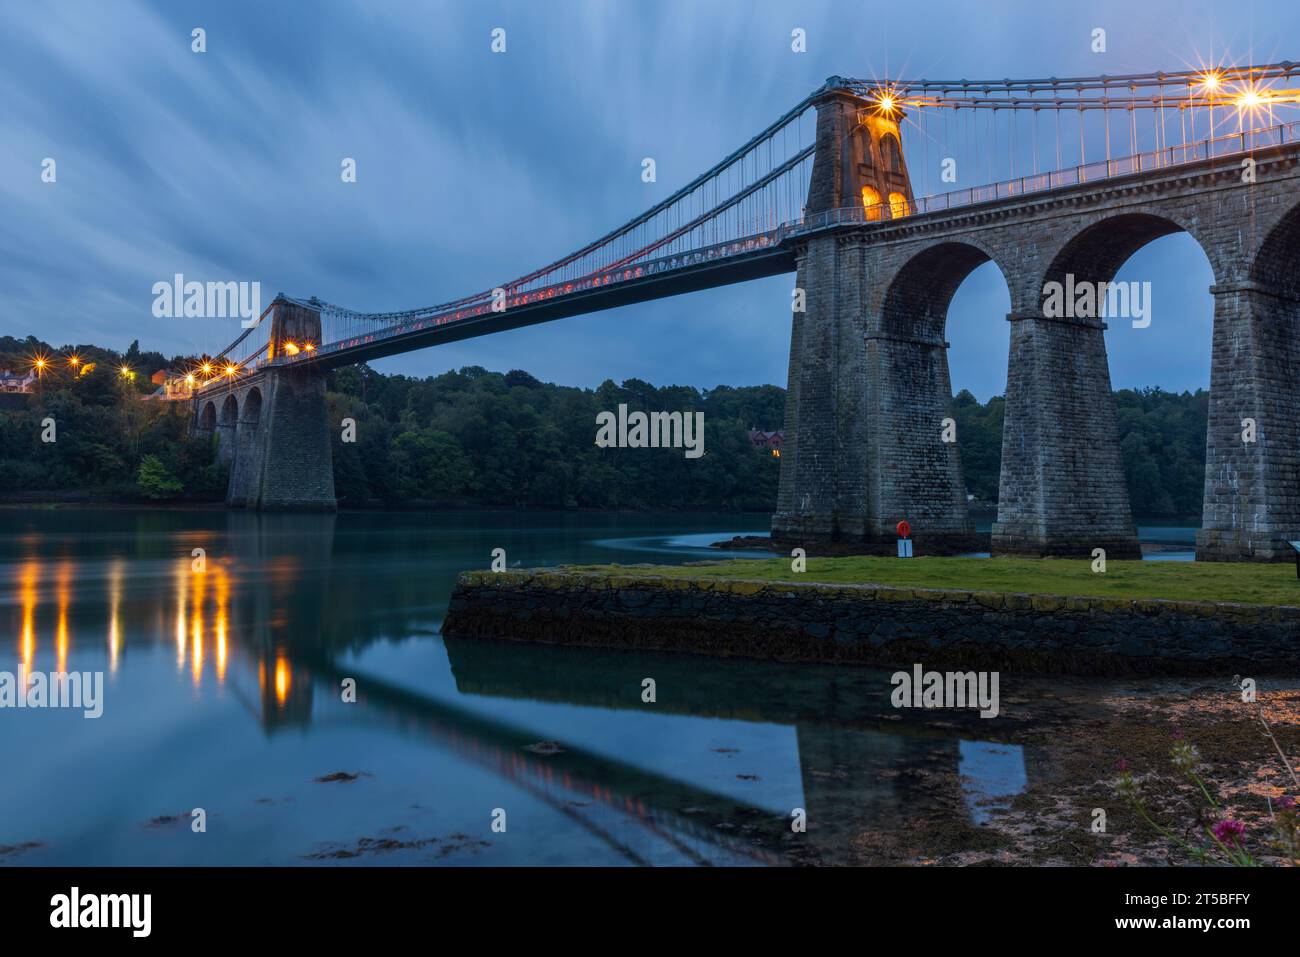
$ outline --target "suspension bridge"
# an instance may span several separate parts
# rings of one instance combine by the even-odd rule
[[[833,77],[724,159],[631,221],[551,264],[472,295],[405,312],[361,312],[315,298],[276,297],[257,324],[196,370],[194,428],[217,437],[231,468],[229,502],[259,508],[334,508],[323,381],[331,369],[452,341],[792,271],[804,306],[793,311],[785,436],[774,538],[781,543],[868,547],[893,541],[895,523],[907,518],[929,552],[967,550],[975,544],[957,446],[939,439],[952,400],[943,334],[948,304],[964,278],[983,262],[996,262],[1011,292],[1012,312],[1000,496],[992,548],[1002,553],[1139,555],[1119,452],[1101,315],[1054,317],[1043,310],[1044,286],[1068,276],[1076,283],[1106,283],[1135,251],[1159,236],[1184,230],[1201,245],[1214,271],[1215,326],[1204,514],[1198,558],[1277,560],[1300,530],[1300,407],[1292,395],[1300,361],[1300,282],[1293,267],[1300,249],[1300,64],[1284,62],[1133,75],[1012,80],[867,80]],[[1244,419],[1254,421],[1258,442],[1241,442]]]

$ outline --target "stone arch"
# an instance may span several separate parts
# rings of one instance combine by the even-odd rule
[[[1215,285],[1214,339],[1202,522],[1197,538],[1197,560],[1286,561],[1293,555],[1289,543],[1300,531],[1300,500],[1294,492],[1300,484],[1300,398],[1295,387],[1300,374],[1300,276],[1294,268],[1300,254],[1300,205],[1294,205],[1261,231],[1263,238],[1243,268]],[[1243,440],[1247,428],[1251,429],[1255,441]]]
[[[263,402],[261,390],[257,387],[253,387],[245,396],[243,406],[239,420],[240,428],[251,428],[256,429],[260,424]]]
[[[217,416],[215,403],[211,401],[207,401],[203,406],[199,414],[198,421],[198,429],[207,435],[211,435],[215,429]]]
[[[1217,275],[1218,250],[1197,235],[1198,226],[1176,209],[1134,207],[1084,217],[1039,259],[1041,270],[1024,269],[1015,292],[1005,411],[998,519],[994,526],[993,551],[1083,556],[1100,547],[1112,558],[1140,558],[1129,498],[1128,481],[1118,439],[1118,421],[1104,333],[1112,308],[1129,302],[1126,288],[1109,294],[1098,285],[1112,283],[1123,264],[1155,239],[1181,232],[1189,233]]]
[[[238,402],[234,393],[229,393],[222,402],[218,414],[216,432],[218,439],[218,458],[225,463],[231,463],[235,457],[236,449],[236,436],[238,424]]]
[[[219,418],[219,425],[224,428],[232,428],[238,423],[238,402],[235,395],[231,392],[222,403]]]
[[[1157,239],[1180,232],[1190,235],[1210,263],[1216,277],[1220,275],[1217,250],[1203,241],[1193,226],[1168,211],[1129,210],[1092,219],[1079,229],[1068,235],[1049,259],[1030,301],[1040,305],[1044,287],[1049,283],[1065,283],[1067,274],[1073,275],[1076,282],[1110,282],[1122,266],[1138,251]]]
[[[861,195],[867,221],[879,221],[882,217],[882,198],[880,192],[874,186],[868,184],[861,186]]]
[[[1269,291],[1300,301],[1300,269],[1296,268],[1300,260],[1300,202],[1283,214],[1266,232],[1250,264],[1249,277],[1252,282]]]
[[[863,418],[873,423],[872,468],[891,477],[873,493],[868,531],[871,538],[890,541],[897,521],[908,520],[920,545],[931,551],[975,551],[981,548],[970,520],[960,446],[951,418],[953,399],[944,334],[949,306],[958,288],[977,267],[994,259],[989,249],[957,239],[900,250],[894,270],[884,269],[876,314],[869,319],[865,348],[868,406]]]
[[[891,133],[884,133],[879,139],[879,146],[883,168],[888,172],[900,173],[904,171],[901,145],[896,137]]]
[[[943,343],[949,306],[958,289],[975,269],[987,262],[994,262],[1005,282],[1006,273],[987,248],[965,240],[938,242],[915,253],[902,264],[887,283],[880,316],[880,329],[883,334]]]
[[[256,498],[255,491],[258,480],[258,463],[262,461],[258,448],[259,430],[263,406],[262,390],[257,386],[253,387],[243,394],[235,437],[236,448],[227,495],[227,503],[234,506],[246,506],[250,497]]]

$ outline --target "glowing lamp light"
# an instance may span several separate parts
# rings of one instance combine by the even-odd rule
[[[1252,89],[1244,92],[1238,97],[1238,105],[1247,108],[1253,108],[1257,107],[1264,101],[1258,91]]]
[[[894,98],[890,95],[886,94],[880,97],[878,101],[878,105],[881,112],[888,114],[893,112],[895,104]]]
[[[122,365],[119,370],[120,375],[127,378],[131,373],[131,369],[126,365]]]
[[[236,366],[232,364],[228,364],[224,371],[226,376],[233,376],[237,370]]]
[[[313,343],[309,342],[304,344],[304,350],[308,352],[314,351],[315,347]]]
[[[34,363],[35,368],[39,371],[43,371],[46,365],[46,360],[43,358],[37,358]]]
[[[201,367],[202,373],[206,376],[210,375],[212,370],[211,364],[205,362]]]
[[[1212,71],[1205,74],[1202,78],[1202,85],[1208,90],[1212,91],[1218,89],[1220,82],[1220,75],[1216,72]]]
[[[74,368],[80,364],[80,360],[78,356],[71,355],[68,360],[70,366],[74,367]]]
[[[291,341],[286,341],[282,344],[287,355],[296,355],[300,351],[297,345]]]
[[[186,375],[184,380],[188,386],[193,386],[195,382],[195,378],[192,373]]]

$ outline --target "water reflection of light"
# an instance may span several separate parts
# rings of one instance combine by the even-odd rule
[[[109,575],[109,615],[108,638],[110,672],[117,672],[120,647],[120,606],[123,571],[123,561],[118,557],[110,564]]]
[[[56,672],[65,673],[67,669],[67,659],[70,641],[68,623],[69,583],[72,567],[70,562],[65,561],[60,563],[57,575],[56,595],[57,599],[56,654]]]
[[[216,618],[216,662],[217,678],[219,683],[224,682],[228,654],[227,639],[229,584],[224,568],[219,568],[217,577],[215,614]]]
[[[178,563],[176,575],[177,601],[176,622],[177,668],[182,670],[189,655],[192,680],[196,686],[201,685],[206,653],[215,647],[215,664],[218,682],[224,682],[229,656],[229,624],[230,582],[227,570],[219,565],[205,572],[198,572],[190,562],[183,559]],[[214,640],[208,644],[210,626]]]
[[[186,610],[188,587],[188,575],[185,569],[185,563],[182,559],[178,566],[177,585],[178,589],[177,602],[176,636],[178,657],[177,662],[178,670],[182,668],[185,662],[186,644]]]
[[[195,685],[199,685],[201,681],[203,664],[203,642],[199,620],[196,618],[193,637],[192,662],[192,678]]]
[[[228,656],[226,624],[224,616],[218,618],[216,629],[216,665],[218,682],[223,684],[225,677],[227,660]]]
[[[197,684],[201,678],[203,663],[203,581],[202,577],[195,577],[191,607],[190,629],[192,645],[191,655],[193,680]]]
[[[277,652],[275,664],[275,691],[277,706],[283,706],[287,700],[291,679],[288,664],[283,652]]]
[[[20,634],[19,653],[22,677],[21,681],[24,685],[26,680],[25,674],[30,670],[34,657],[36,645],[35,630],[35,613],[37,601],[36,583],[39,573],[39,563],[29,560],[22,565],[21,579],[22,626]]]

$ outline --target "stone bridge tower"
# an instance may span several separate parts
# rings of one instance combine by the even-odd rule
[[[773,538],[778,544],[859,550],[890,547],[898,521],[908,519],[927,550],[971,550],[978,544],[968,517],[959,455],[955,444],[940,441],[952,396],[941,324],[937,332],[904,316],[886,317],[872,288],[879,283],[861,231],[823,231],[801,240],[796,249],[797,287],[804,290],[806,311],[793,316],[783,452],[777,510],[773,520]],[[902,151],[899,126],[904,114],[898,105],[865,101],[834,76],[814,101],[817,112],[815,151],[804,222],[840,217],[851,223],[901,221],[915,212],[915,202]]]
[[[336,506],[332,468],[332,450],[325,396],[326,374],[309,361],[277,366],[273,360],[321,342],[320,311],[279,297],[273,304],[267,353],[268,365],[228,381],[206,386],[195,395],[194,431],[201,435],[216,435],[220,457],[230,465],[227,504],[265,510],[333,510]]]
[[[863,207],[866,218],[872,221],[905,216],[914,210],[914,198],[903,155],[899,125],[905,114],[900,107],[890,104],[887,109],[862,99],[845,87],[846,80],[832,76],[814,102],[817,111],[815,155],[805,212],[809,216],[837,209]]]

